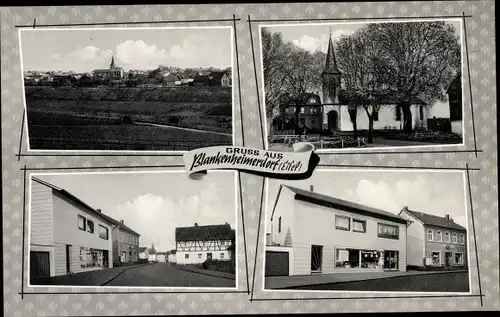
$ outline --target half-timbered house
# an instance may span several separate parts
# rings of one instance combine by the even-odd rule
[[[176,228],[175,236],[176,238],[176,260],[177,264],[197,264],[202,263],[208,260],[219,260],[223,261],[230,260],[230,253],[228,249],[234,241],[235,236],[235,232],[228,223],[221,225],[211,225],[199,226],[196,222],[195,225],[190,227],[182,227]]]

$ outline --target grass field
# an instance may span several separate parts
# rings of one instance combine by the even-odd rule
[[[26,100],[30,147],[33,150],[189,150],[199,147],[232,144],[232,105],[230,87],[191,87],[185,90],[153,89],[79,88],[26,87]],[[171,126],[171,127],[155,127],[132,124],[146,122]],[[174,127],[194,129],[201,131],[188,131],[174,128]],[[126,115],[133,122],[124,122]],[[210,88],[215,88],[212,94]]]

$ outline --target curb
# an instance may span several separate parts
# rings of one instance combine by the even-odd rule
[[[342,284],[368,281],[379,280],[393,279],[400,278],[418,276],[431,275],[449,273],[468,273],[468,271],[462,270],[458,270],[456,271],[442,271],[422,273],[418,274],[404,275],[392,276],[384,277],[368,278],[357,280],[344,281],[332,282],[325,282],[310,284],[304,284],[292,286],[277,288],[268,288],[271,289],[295,289],[298,287],[317,286],[333,284]]]

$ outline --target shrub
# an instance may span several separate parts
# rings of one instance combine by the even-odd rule
[[[124,117],[123,115],[122,122],[124,124],[132,124],[134,123],[131,117],[132,116],[126,115]]]

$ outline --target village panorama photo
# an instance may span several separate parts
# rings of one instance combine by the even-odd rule
[[[269,150],[292,151],[293,143],[306,141],[313,143],[318,151],[347,148],[362,149],[376,148],[463,145],[462,64],[462,32],[461,19],[356,23],[267,25],[260,27],[262,75],[264,90],[264,110],[266,114],[267,146]]]
[[[470,265],[476,261],[469,256],[469,242],[471,238],[465,186],[465,176],[463,171],[414,171],[410,170],[392,171],[368,170],[316,170],[310,179],[297,181],[267,180],[266,242],[264,264],[264,290],[297,291],[389,292],[436,293],[470,294]]]
[[[128,172],[45,174],[30,174],[28,274],[30,287],[126,287],[212,289],[233,289],[237,288],[236,243],[236,174],[231,171],[208,172],[203,179],[192,180],[183,172]]]
[[[54,29],[21,29],[19,33],[29,151],[186,151],[202,147],[233,144],[233,44],[232,27],[215,27],[209,27]]]

